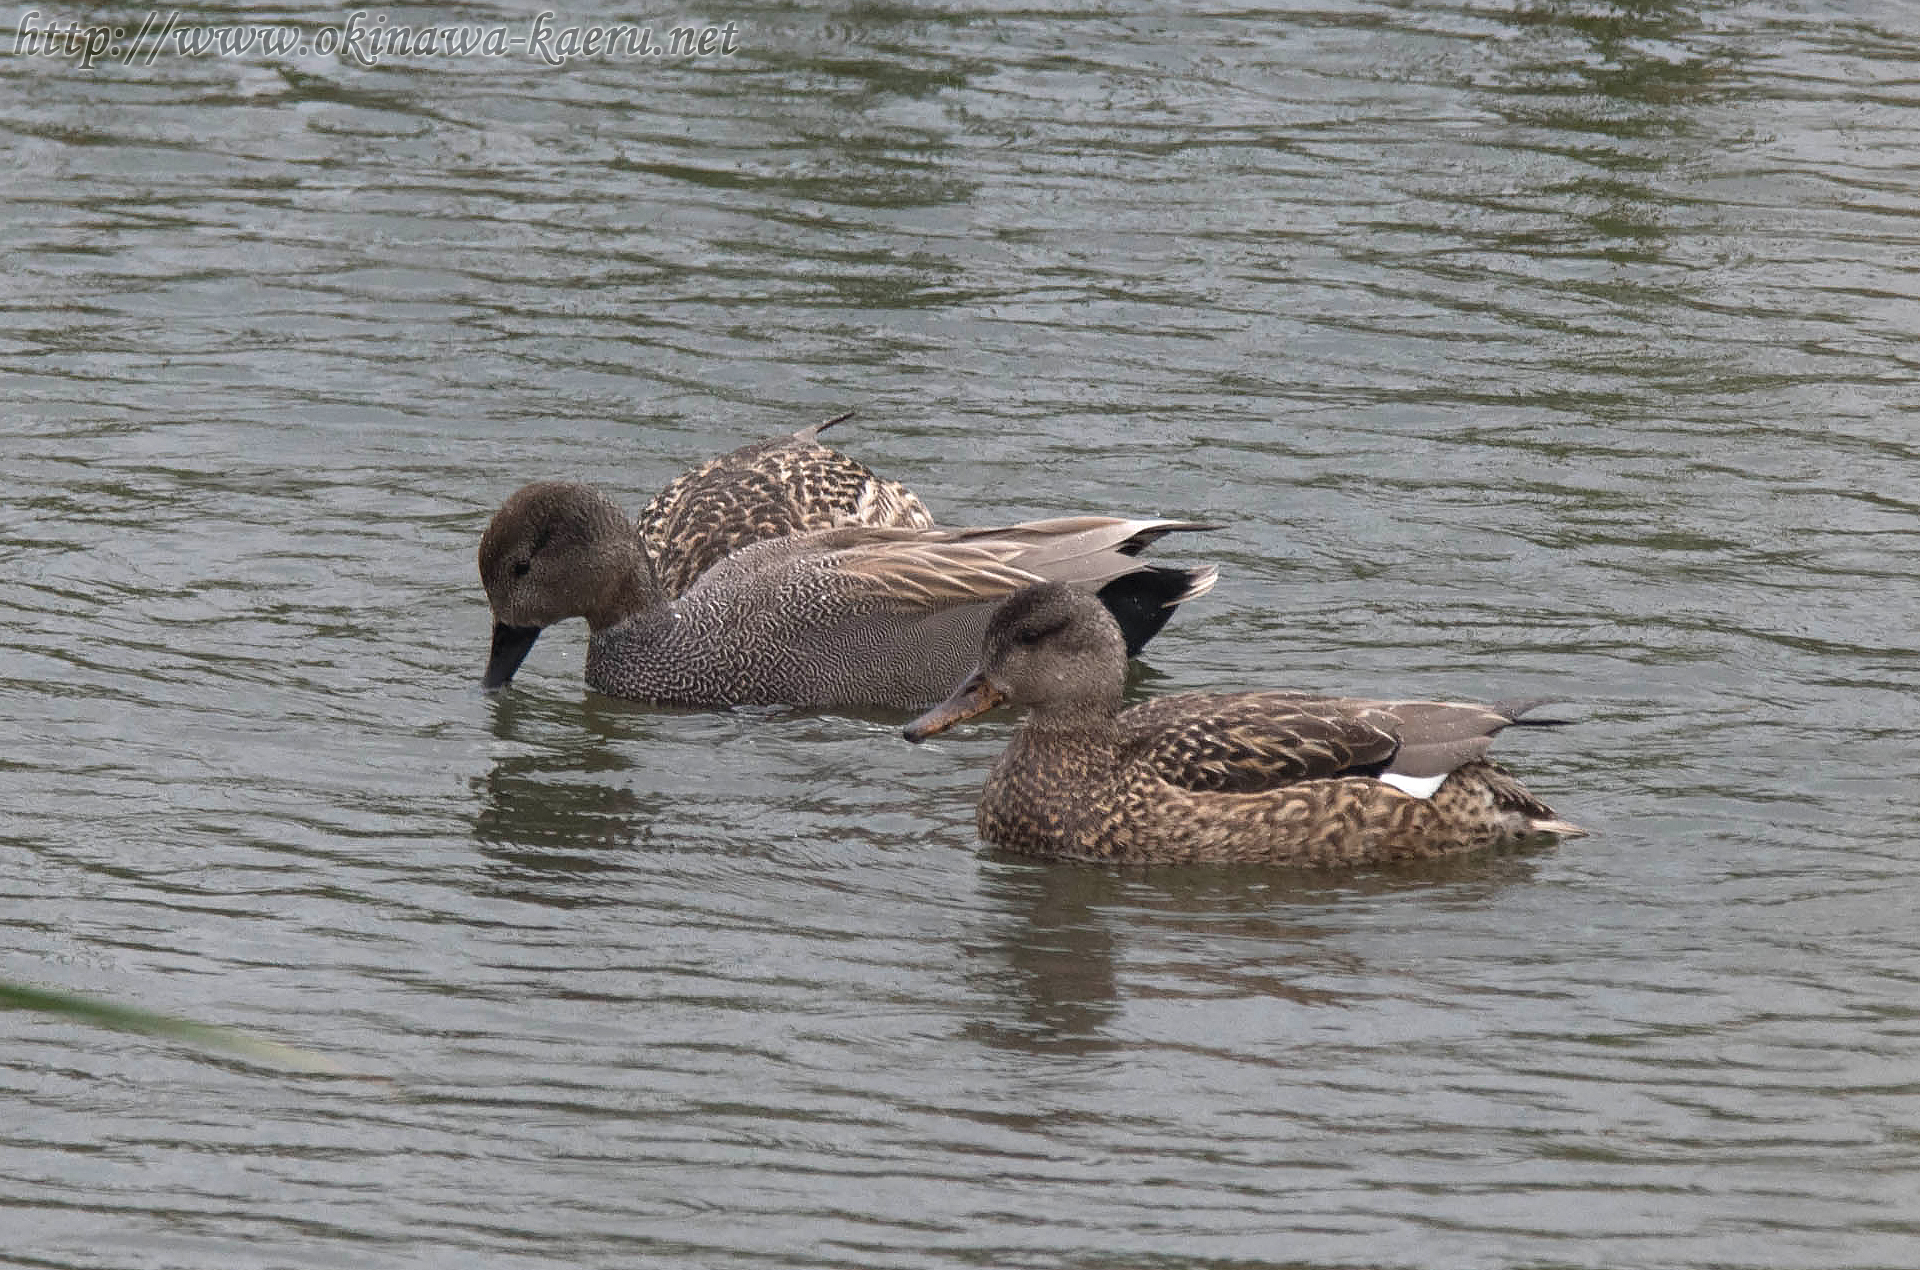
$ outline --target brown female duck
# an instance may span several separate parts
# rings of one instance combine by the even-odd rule
[[[681,474],[660,491],[639,514],[638,529],[661,587],[671,596],[679,596],[704,572],[732,552],[750,544],[795,533],[847,525],[927,528],[934,522],[921,500],[901,483],[880,477],[859,461],[819,443],[819,434],[853,416],[849,412],[789,434],[746,445]]]
[[[1106,610],[1069,588],[1048,584],[1024,588],[997,608],[985,631],[980,667],[946,701],[906,727],[905,737],[916,742],[1005,702],[1029,708],[1027,717],[991,770],[976,816],[982,838],[1010,850],[1049,857],[1124,863],[1258,861],[1310,866],[1343,866],[1436,856],[1546,835],[1581,835],[1485,756],[1493,736],[1538,702],[1492,705],[1362,700],[1280,692],[1171,695],[1121,711],[1126,650]]]
[[[1212,587],[1215,569],[1143,565],[1134,555],[1168,532],[1212,527],[1169,520],[1068,517],[992,529],[919,529],[854,526],[794,534],[744,546],[701,573],[680,596],[669,594],[633,526],[610,499],[585,485],[539,481],[516,492],[496,514],[481,542],[477,563],[496,621],[483,687],[505,686],[545,626],[578,615],[590,624],[586,682],[599,692],[659,704],[919,707],[937,699],[974,663],[989,616],[998,602],[1028,584],[1051,579],[1093,591],[1111,611],[1123,660],[1159,630],[1175,605]]]

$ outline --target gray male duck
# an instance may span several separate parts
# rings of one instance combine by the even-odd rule
[[[1216,570],[1143,564],[1134,557],[1166,533],[1215,527],[1191,522],[1097,516],[1065,517],[991,529],[938,529],[914,493],[817,441],[818,434],[846,416],[739,449],[681,475],[649,503],[636,526],[607,497],[582,484],[538,481],[514,493],[495,515],[480,544],[479,569],[496,621],[483,687],[506,686],[545,627],[577,615],[589,623],[586,682],[600,692],[658,704],[919,707],[937,699],[971,665],[993,604],[1025,585],[1053,579],[1087,589],[1112,611],[1131,655],[1157,633],[1175,606],[1210,589]]]
[[[579,615],[590,625],[585,681],[599,692],[655,704],[920,707],[937,699],[973,664],[993,605],[1026,585],[1049,579],[1090,589],[1127,627],[1121,647],[1136,650],[1159,630],[1175,606],[1212,588],[1216,570],[1142,564],[1134,555],[1167,532],[1208,527],[1179,521],[1080,516],[985,529],[909,529],[855,526],[790,535],[745,546],[706,571],[676,598],[664,589],[633,526],[609,498],[588,486],[542,481],[516,491],[498,511],[481,542],[478,567],[496,620],[484,687],[505,686],[545,626]]]
[[[1026,707],[1027,716],[991,770],[976,812],[981,837],[1008,850],[1039,856],[1116,863],[1266,862],[1315,867],[1360,865],[1431,857],[1545,837],[1583,834],[1485,757],[1496,732],[1535,722],[1521,717],[1539,702],[1477,704],[1353,699],[1284,692],[1168,695],[1122,710],[1125,638],[1103,606],[1070,587],[1045,584],[1024,588],[999,605],[985,630],[979,667],[944,702],[906,727],[906,738],[917,742],[1003,703]]]

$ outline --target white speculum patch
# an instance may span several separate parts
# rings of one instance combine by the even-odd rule
[[[1448,773],[1426,777],[1417,777],[1391,772],[1384,772],[1377,779],[1414,797],[1423,799],[1430,798],[1447,777]]]

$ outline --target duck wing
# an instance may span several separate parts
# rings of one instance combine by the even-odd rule
[[[1154,699],[1119,716],[1131,752],[1171,783],[1199,791],[1258,792],[1305,780],[1345,776],[1377,776],[1407,791],[1429,791],[1457,767],[1486,756],[1494,736],[1539,702],[1521,701],[1492,705],[1423,701],[1383,701],[1280,692],[1223,695],[1187,694]]]
[[[1169,533],[1212,530],[1216,524],[1172,520],[1084,516],[1055,518],[969,534],[991,535],[994,542],[1022,542],[1028,549],[1017,559],[1020,566],[1047,579],[1093,590],[1121,630],[1128,657],[1134,657],[1159,632],[1179,604],[1207,593],[1218,579],[1215,565],[1191,567],[1141,563],[1133,558]]]
[[[1116,579],[1155,568],[1135,560],[1133,555],[1167,532],[1213,527],[1181,521],[1084,516],[1048,519],[995,528],[923,529],[849,526],[754,544],[713,570],[712,580],[738,586],[751,575],[779,576],[781,592],[799,598],[809,593],[839,597],[871,612],[918,614],[967,605],[994,603],[1031,584],[1052,580],[1096,590]],[[1178,571],[1188,584],[1173,603],[1202,593],[1213,584],[1212,568]]]
[[[655,496],[639,514],[639,534],[654,563],[661,584],[669,595],[678,595],[728,554],[754,543],[843,524],[925,527],[933,522],[922,501],[901,483],[880,477],[863,464],[818,442],[818,433],[850,416],[844,414],[796,432],[744,446],[679,475]]]
[[[810,583],[837,592],[870,611],[894,613],[931,613],[955,607],[996,602],[1043,577],[1017,564],[1022,551],[1014,545],[913,540],[868,542],[812,559],[802,571]]]
[[[1305,780],[1379,772],[1401,748],[1393,717],[1371,708],[1375,703],[1279,692],[1232,694],[1182,694],[1152,699],[1118,716],[1128,756],[1145,764],[1169,783],[1196,791],[1252,793],[1275,789]]]

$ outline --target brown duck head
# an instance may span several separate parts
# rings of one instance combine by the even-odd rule
[[[491,649],[481,686],[496,690],[509,682],[545,626],[573,617],[584,617],[595,632],[607,628],[659,599],[653,572],[630,522],[611,500],[591,487],[571,482],[545,481],[529,484],[514,493],[497,512],[480,542],[477,565],[494,617]]]
[[[916,743],[1003,704],[1027,707],[1039,715],[1061,712],[1112,715],[1120,706],[1128,654],[1119,626],[1097,597],[1062,583],[1050,582],[1026,587],[1004,600],[990,618],[983,637],[981,665],[947,699],[906,726],[902,735]]]

